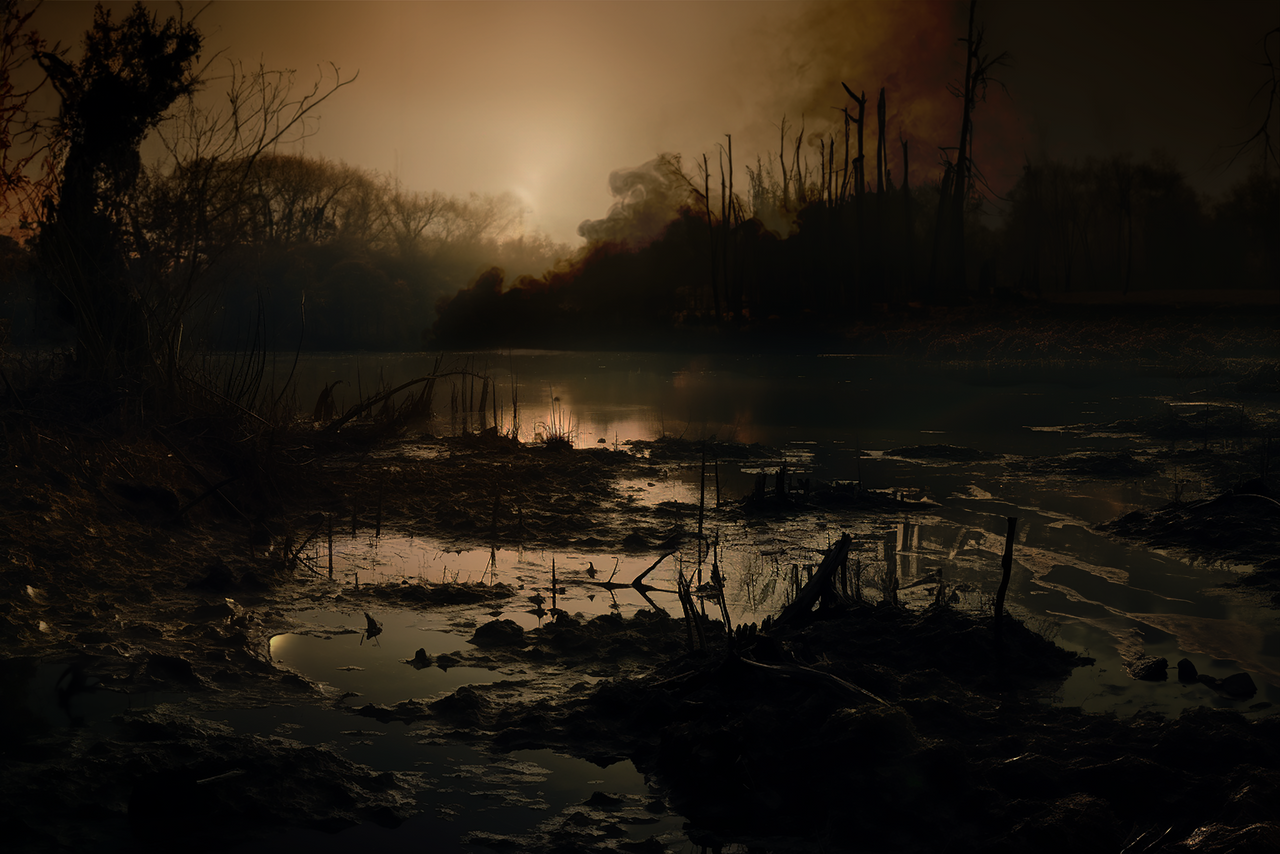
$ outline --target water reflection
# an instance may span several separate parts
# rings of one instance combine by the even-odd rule
[[[1146,706],[1174,713],[1189,703],[1216,703],[1193,688],[1137,683],[1123,671],[1124,658],[1139,653],[1192,658],[1203,673],[1252,672],[1260,686],[1257,701],[1280,702],[1280,646],[1273,613],[1207,591],[1233,576],[1235,569],[1159,553],[1101,536],[1091,526],[1135,509],[1160,505],[1176,494],[1192,499],[1206,488],[1178,470],[1102,479],[1011,466],[1009,461],[1080,452],[1142,450],[1140,436],[1063,431],[1060,425],[1099,424],[1167,412],[1170,400],[1202,386],[1204,380],[1150,375],[1132,365],[939,365],[870,357],[525,353],[468,356],[491,367],[499,399],[509,403],[513,386],[522,411],[521,438],[531,439],[535,422],[547,420],[555,396],[577,426],[579,446],[616,445],[663,436],[765,443],[777,449],[776,458],[718,467],[718,482],[726,500],[749,494],[761,472],[771,479],[783,464],[794,477],[859,483],[866,488],[903,491],[938,503],[874,529],[838,514],[769,520],[767,530],[718,527],[731,618],[736,622],[757,620],[784,604],[815,555],[843,528],[859,532],[851,555],[857,583],[869,599],[897,594],[904,602],[922,604],[943,584],[956,590],[962,607],[980,607],[998,584],[1005,516],[1019,520],[1010,605],[1045,627],[1056,624],[1059,642],[1097,658],[1097,666],[1079,671],[1063,690],[1062,702],[1127,711]],[[425,542],[385,540],[374,547],[352,545],[345,558],[352,578],[449,581],[505,579],[529,592],[545,585],[550,555],[498,549],[446,552]],[[431,372],[431,356],[304,357],[297,370],[316,389],[341,377],[340,391],[396,383]],[[558,555],[568,568],[565,610],[591,613],[649,607],[631,588],[607,591],[576,583],[575,566],[611,564],[614,555]],[[699,472],[672,464],[662,481],[621,485],[635,502],[697,502]],[[976,449],[986,460],[907,459],[884,453],[891,449],[936,443]],[[649,560],[619,554],[621,580],[633,578]],[[654,592],[655,603],[679,613],[674,596]],[[511,608],[512,617],[536,626],[537,617]],[[671,570],[664,568],[659,587],[673,590]]]

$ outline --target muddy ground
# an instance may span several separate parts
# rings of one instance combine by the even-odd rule
[[[327,748],[241,733],[161,705],[121,711],[108,727],[80,725],[73,712],[79,694],[165,692],[210,706],[336,701],[319,686],[272,663],[265,647],[326,584],[317,546],[333,527],[418,532],[461,545],[516,544],[657,555],[690,542],[699,508],[677,502],[646,506],[616,487],[620,479],[660,478],[674,467],[701,465],[702,446],[672,441],[572,450],[519,445],[494,434],[398,445],[406,425],[358,424],[338,435],[304,424],[279,432],[248,429],[233,419],[131,421],[106,408],[77,416],[56,390],[6,410],[0,532],[0,633],[5,691],[19,694],[51,666],[62,674],[50,716],[6,702],[0,722],[0,835],[9,850],[216,850],[280,827],[338,828],[368,821],[394,827],[413,812],[418,779],[355,765]],[[547,746],[601,763],[630,757],[659,787],[650,803],[624,803],[606,792],[517,839],[475,833],[474,851],[662,851],[661,842],[632,843],[618,833],[621,824],[672,811],[689,818],[688,838],[715,851],[1274,851],[1280,843],[1280,718],[1204,708],[1179,717],[1088,715],[1043,702],[1077,661],[1039,636],[1008,620],[999,645],[985,616],[961,612],[940,597],[930,608],[911,610],[854,598],[786,626],[726,635],[722,622],[701,621],[702,644],[683,620],[650,611],[586,620],[563,614],[533,632],[481,624],[463,664],[560,674],[534,691],[532,678],[459,689],[444,697],[389,706],[347,701],[351,715],[405,721],[437,736],[502,750]],[[1216,494],[1113,521],[1112,532],[1258,566],[1241,584],[1276,597],[1276,490],[1265,439],[1275,434],[1275,368],[1238,375],[1229,391],[1249,409],[1215,403],[1159,424],[1078,425],[1081,431],[1138,432],[1161,442],[1151,454],[1007,460],[1007,466],[1075,478],[1121,477],[1175,463],[1213,485]],[[716,512],[766,524],[834,507],[856,519],[902,508],[901,501],[836,484],[778,486],[774,479]],[[413,585],[344,592],[350,609],[374,601],[423,610],[474,607],[518,594],[504,585]],[[769,459],[770,450],[719,443],[709,450],[720,461]],[[925,445],[902,455],[962,457],[973,450]],[[616,676],[594,685],[568,679],[575,670]],[[269,772],[235,783],[245,767]]]

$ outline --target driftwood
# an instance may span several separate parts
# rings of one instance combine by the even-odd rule
[[[400,392],[417,385],[451,376],[468,376],[488,379],[484,375],[471,371],[460,370],[425,376],[408,381],[391,390],[354,405],[341,417],[325,426],[326,430],[336,432],[352,420],[391,398]]]
[[[773,622],[774,627],[783,626],[809,612],[820,598],[834,590],[834,579],[836,570],[844,565],[852,542],[850,535],[845,533],[828,552],[818,569],[800,591],[792,602],[786,606]]]

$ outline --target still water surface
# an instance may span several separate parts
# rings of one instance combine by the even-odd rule
[[[724,525],[718,530],[731,620],[744,623],[777,611],[795,579],[842,530],[856,530],[855,554],[872,577],[892,566],[907,600],[925,598],[938,577],[966,590],[960,606],[980,608],[996,585],[1007,516],[1019,518],[1011,606],[1032,625],[1097,661],[1076,671],[1048,702],[1127,715],[1146,708],[1174,716],[1192,705],[1230,706],[1255,716],[1280,700],[1280,635],[1275,612],[1216,589],[1245,569],[1163,553],[1101,535],[1094,525],[1130,511],[1168,502],[1176,473],[1100,480],[1015,474],[1006,464],[1010,459],[1102,450],[1143,454],[1147,439],[1060,429],[1152,415],[1205,386],[1204,379],[1178,379],[1130,366],[948,366],[886,358],[722,356],[523,352],[458,355],[451,364],[495,377],[501,427],[510,430],[513,388],[522,439],[533,442],[554,418],[570,419],[577,447],[671,436],[759,443],[778,449],[777,458],[719,470],[725,498],[746,495],[757,475],[785,462],[795,476],[851,481],[921,500],[919,509],[870,521],[834,516]],[[419,741],[405,725],[359,721],[338,709],[281,708],[227,711],[220,717],[244,729],[339,745],[346,755],[377,768],[426,771],[435,781],[462,781],[425,796],[423,816],[394,832],[368,826],[305,842],[316,850],[417,850],[424,841],[451,846],[470,828],[519,833],[600,789],[643,799],[647,784],[628,762],[604,770],[543,751],[502,760],[467,747]],[[525,589],[513,601],[484,607],[529,629],[540,623],[526,593],[547,586],[553,558],[565,588],[558,605],[573,614],[629,613],[655,604],[677,614],[673,572],[691,566],[681,554],[655,572],[649,601],[630,588],[609,592],[586,583],[588,565],[629,582],[653,560],[650,555],[447,548],[437,541],[388,533],[336,543],[338,581],[504,581]],[[403,662],[418,646],[433,654],[466,648],[470,630],[428,613],[384,611],[381,644],[359,644],[363,615],[335,610],[298,615],[319,630],[277,636],[271,650],[276,660],[340,691],[358,691],[362,703],[438,696],[465,684],[495,683],[509,676],[480,668],[412,669]],[[336,381],[339,413],[363,396],[433,372],[434,358],[423,354],[305,355],[298,364],[299,409],[308,410],[322,385]],[[1228,701],[1200,685],[1132,680],[1123,662],[1140,654],[1191,659],[1201,672],[1223,677],[1245,669],[1260,689],[1252,701]],[[661,480],[620,484],[640,502],[698,501],[698,471],[673,465]],[[485,423],[449,412],[449,399],[480,393],[461,377],[437,386],[435,433],[492,424],[492,396]],[[942,443],[972,448],[994,455],[979,462],[914,461],[891,452],[899,447]],[[669,851],[695,850],[668,815],[658,826],[637,828],[634,839],[655,835]],[[1183,496],[1197,498],[1210,487],[1192,482]],[[500,763],[527,762],[514,772]]]
[[[1235,705],[1198,685],[1134,682],[1123,669],[1123,660],[1141,654],[1191,659],[1201,672],[1221,676],[1246,669],[1260,686],[1256,701],[1280,702],[1280,637],[1275,612],[1215,589],[1245,569],[1165,554],[1099,534],[1094,525],[1135,509],[1163,505],[1172,495],[1174,473],[1097,480],[1012,473],[1008,460],[1098,450],[1143,454],[1151,442],[1135,436],[1094,434],[1059,428],[1155,415],[1211,382],[1203,378],[1179,378],[1131,365],[943,364],[858,356],[751,356],[520,352],[457,354],[444,367],[476,370],[495,378],[503,428],[510,428],[512,387],[518,402],[521,437],[531,442],[554,414],[571,420],[578,447],[668,436],[720,439],[773,446],[795,477],[861,481],[867,488],[892,490],[931,502],[928,507],[884,521],[858,544],[868,568],[893,563],[904,587],[940,573],[951,584],[968,584],[976,594],[993,589],[1007,516],[1019,517],[1012,604],[1025,616],[1098,664],[1077,670],[1056,701],[1125,714],[1147,708],[1174,715],[1190,704]],[[761,549],[759,532],[720,531],[734,621],[757,619],[778,603],[792,562],[803,566],[839,532],[839,519],[825,523],[780,521],[775,549]],[[349,566],[426,580],[498,578],[534,585],[554,555],[498,550],[448,552],[430,541],[386,538],[346,550]],[[339,411],[369,392],[432,373],[436,357],[422,354],[344,354],[306,356],[299,362],[300,402],[336,379]],[[669,478],[652,486],[631,484],[640,500],[697,502],[698,471],[672,468]],[[895,448],[941,442],[996,454],[992,460],[953,463],[904,459],[891,453]],[[612,600],[569,588],[567,610],[626,612],[645,604],[629,591]],[[746,495],[757,472],[777,465],[769,462],[720,470],[725,497]],[[451,381],[467,396],[471,380],[459,376],[436,389],[437,432],[447,432]],[[604,566],[620,560],[619,580],[632,579],[651,559],[605,556]],[[602,556],[563,554],[557,557],[563,575]],[[1191,482],[1183,497],[1206,495],[1210,486]],[[522,611],[509,615],[531,626]]]

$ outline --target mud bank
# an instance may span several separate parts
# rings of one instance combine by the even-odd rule
[[[1275,477],[1252,479],[1210,498],[1192,501],[1176,501],[1151,511],[1136,511],[1104,525],[1103,529],[1118,535],[1146,542],[1157,548],[1181,549],[1195,554],[1255,567],[1253,571],[1231,585],[1269,597],[1273,606],[1280,609],[1280,488]]]
[[[1198,709],[1172,721],[1154,714],[1125,719],[1047,706],[1044,695],[1079,661],[1018,624],[1007,626],[1003,644],[997,646],[989,626],[943,605],[916,612],[885,606],[860,606],[824,614],[782,631],[744,632],[727,642],[718,623],[707,623],[708,650],[678,655],[639,677],[612,679],[589,690],[583,685],[562,700],[525,704],[503,702],[498,687],[466,687],[418,712],[422,720],[444,719],[459,738],[489,739],[504,748],[555,747],[603,764],[627,756],[663,788],[661,804],[689,818],[689,839],[714,848],[735,845],[743,851],[1040,851],[1121,850],[1136,843],[1142,851],[1269,851],[1280,836],[1272,801],[1280,792],[1280,720],[1247,721],[1234,711]],[[598,650],[606,639],[650,638],[660,652],[660,639],[685,632],[679,622],[642,612],[629,621],[557,621],[513,644],[502,656],[511,660],[537,659],[569,638]],[[476,838],[494,850],[551,851],[614,850],[591,830],[566,821],[552,838]]]

